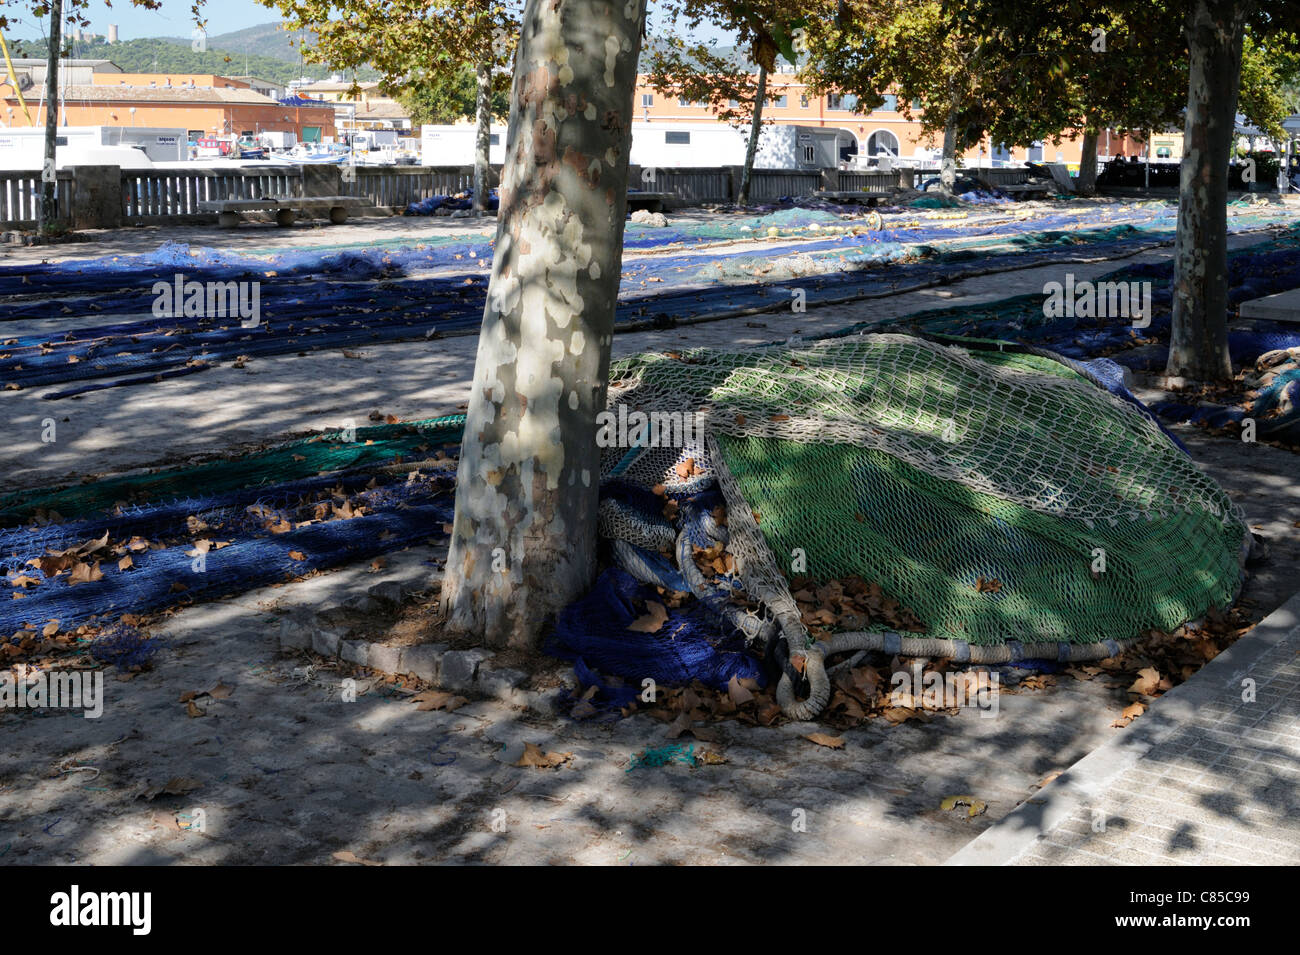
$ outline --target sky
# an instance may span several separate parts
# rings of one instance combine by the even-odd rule
[[[87,8],[91,32],[106,35],[108,24],[118,24],[120,39],[165,36],[189,36],[194,27],[189,0],[164,0],[161,10],[149,11],[133,6],[129,0],[118,0],[110,6],[101,0],[91,0]],[[275,12],[252,0],[207,0],[208,33],[222,33],[268,22],[278,18]],[[45,32],[35,18],[28,14],[9,32],[15,39],[34,39]]]
[[[163,8],[154,12],[135,7],[129,0],[117,0],[111,7],[102,0],[91,0],[87,8],[90,23],[89,32],[106,35],[108,24],[118,24],[120,38],[124,40],[160,36],[189,36],[194,28],[189,0],[163,0]],[[206,0],[207,34],[216,35],[270,22],[279,18],[276,11],[253,0]],[[10,10],[20,11],[23,6],[15,3],[2,3],[0,9],[17,22],[12,25],[7,37],[14,39],[36,39],[47,31],[31,14],[15,16]],[[702,33],[705,38],[721,35],[718,31]],[[655,22],[653,1],[651,7],[651,23]]]

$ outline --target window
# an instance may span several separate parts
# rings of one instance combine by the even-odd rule
[[[679,97],[677,102],[678,102],[679,107],[690,107],[694,105],[690,100],[684,97]]]
[[[917,98],[913,98],[911,105],[912,110],[920,110],[922,107],[921,99]]]
[[[893,112],[897,112],[897,96],[894,94],[887,94],[883,97],[884,101],[880,108],[882,111]]]
[[[867,157],[879,157],[884,156],[897,157],[899,153],[899,141],[893,133],[887,130],[877,130],[869,136],[867,144]]]
[[[779,94],[781,95],[769,97],[768,101],[768,105],[775,107],[779,107],[783,108],[787,106],[788,102],[788,96],[785,94]]]
[[[728,99],[728,106],[731,108],[739,108],[739,101],[735,99]]]
[[[827,104],[827,108],[833,110],[842,110],[851,111],[856,109],[858,104],[858,96],[851,94],[832,94],[828,96]]]
[[[205,138],[204,131],[202,130],[194,130],[192,129],[187,131],[189,140],[194,141]]]
[[[499,144],[499,133],[490,133],[489,138],[489,142],[490,146],[495,146]]]
[[[816,153],[814,145],[807,145],[803,147],[803,162],[810,165],[816,163]]]
[[[806,94],[802,94],[799,98],[801,108],[806,109],[809,107],[809,98]]]
[[[665,144],[688,145],[690,142],[690,131],[665,131]]]
[[[1009,162],[1013,159],[1011,149],[1004,144],[999,144],[993,148],[991,156],[994,162]]]
[[[1031,162],[1043,162],[1043,142],[1038,142],[1031,145],[1028,150],[1027,159]]]
[[[641,97],[641,107],[650,107],[654,105],[654,101],[653,94],[649,93],[643,93]]]

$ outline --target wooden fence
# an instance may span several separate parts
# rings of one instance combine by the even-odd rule
[[[59,220],[79,228],[216,222],[216,214],[199,210],[199,203],[211,200],[342,195],[365,198],[371,206],[361,214],[398,215],[410,204],[433,196],[457,194],[473,187],[473,166],[382,167],[318,165],[272,166],[251,161],[247,166],[214,168],[197,165],[171,169],[121,170],[111,166],[79,166],[59,171],[57,194]],[[754,169],[749,198],[762,204],[786,197],[809,196],[818,191],[886,191],[901,185],[912,186],[913,170]],[[632,188],[666,195],[670,207],[735,202],[739,190],[741,166],[631,168],[629,181]],[[0,172],[0,227],[29,228],[37,224],[40,187],[39,172]],[[962,171],[998,186],[1024,182],[1024,169],[975,169]],[[499,179],[500,166],[493,167],[492,184]]]
[[[40,202],[44,190],[40,171],[0,171],[0,227],[28,229],[37,227],[40,217]],[[70,171],[57,172],[55,200],[57,221],[66,222],[70,220],[74,194],[76,186],[75,179]]]

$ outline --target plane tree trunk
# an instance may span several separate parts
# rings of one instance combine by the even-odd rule
[[[1078,175],[1076,179],[1076,191],[1082,195],[1093,195],[1096,190],[1097,166],[1099,131],[1091,126],[1085,129],[1081,145],[1081,156]]]
[[[1236,106],[1239,90],[1244,28],[1244,6],[1231,0],[1195,0],[1188,13],[1189,89],[1175,247],[1172,322],[1167,374],[1197,380],[1227,380],[1232,372],[1227,339],[1227,255],[1226,214],[1229,154],[1234,140]]]
[[[956,168],[956,123],[955,116],[950,116],[945,125],[942,148],[941,161],[940,186],[942,193],[947,196],[951,196],[955,190]]]
[[[744,206],[749,204],[754,165],[758,143],[762,127],[762,113],[766,97],[767,79],[767,70],[761,63],[758,67],[757,91],[752,113],[750,131],[737,199],[737,205]]]
[[[56,187],[57,183],[56,160],[58,110],[58,77],[61,46],[61,32],[63,12],[63,0],[52,0],[50,11],[51,26],[50,30],[45,93],[46,111],[39,231],[47,234],[53,231],[57,224]]]
[[[605,407],[610,349],[622,254],[633,98],[647,0],[528,0],[522,19],[511,101],[510,127],[494,257],[458,472],[455,515],[442,595],[445,628],[477,636],[488,647],[535,648],[544,621],[587,589],[594,576],[599,468],[595,415]]]
[[[486,59],[477,66],[475,162],[473,176],[473,212],[481,217],[487,209],[490,189],[490,140],[492,85],[492,64]]]

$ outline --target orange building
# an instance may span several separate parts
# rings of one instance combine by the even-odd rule
[[[326,106],[286,106],[252,88],[248,82],[210,74],[165,74],[93,73],[89,84],[67,85],[60,90],[59,126],[128,126],[185,128],[191,140],[219,136],[253,136],[266,131],[293,132],[298,140],[310,142],[335,138],[334,110]],[[1,121],[7,127],[43,126],[45,114],[37,88],[23,91],[30,122],[11,86],[0,83]]]
[[[849,95],[814,95],[795,74],[773,73],[768,80],[769,100],[763,111],[763,118],[779,124],[836,128],[851,134],[856,143],[856,154],[863,157],[879,157],[886,154],[906,160],[938,158],[941,137],[923,134],[919,120],[907,120],[898,109],[897,98],[890,93],[881,107],[868,113],[857,112],[857,98]],[[1066,130],[1059,145],[1049,141],[1033,147],[1000,148],[987,141],[966,151],[963,158],[966,166],[984,166],[1029,160],[1066,163],[1073,167],[1080,161],[1082,133]],[[645,74],[639,78],[634,104],[636,120],[647,122],[681,123],[685,122],[718,123],[716,112],[706,104],[690,102],[663,94],[651,87]],[[1101,161],[1115,155],[1134,155],[1143,151],[1143,140],[1117,131],[1105,131],[1099,140],[1098,153]]]

